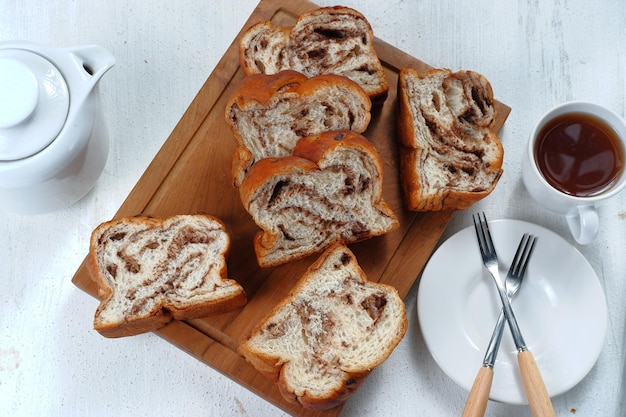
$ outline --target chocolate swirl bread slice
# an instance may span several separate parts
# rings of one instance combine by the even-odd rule
[[[246,303],[245,291],[237,282],[226,278],[226,258],[230,245],[230,239],[221,221],[209,215],[178,215],[164,219],[141,217],[130,217],[117,219],[100,224],[92,233],[87,267],[94,281],[98,284],[101,301],[94,318],[94,328],[106,337],[129,336],[158,329],[174,319],[192,319],[237,308]]]
[[[410,69],[402,69],[399,76],[399,115],[398,119],[401,161],[401,175],[407,209],[417,211],[429,211],[467,208],[493,191],[502,173],[503,147],[493,128],[496,114],[492,89],[486,78],[477,73],[469,71],[452,72],[445,69],[436,69],[423,73]]]
[[[273,266],[304,257],[323,250],[335,242],[342,240],[348,244],[384,234],[399,226],[397,218],[382,197],[383,168],[381,158],[371,143],[360,134],[349,131],[338,131],[304,138],[297,143],[292,156],[262,159],[252,166],[239,188],[242,204],[262,230],[256,234],[254,243],[258,262],[262,267]]]
[[[262,158],[287,156],[291,154],[298,140],[304,137],[331,130],[353,130],[360,133],[365,131],[370,121],[371,102],[369,98],[357,84],[344,77],[333,75],[323,75],[308,79],[303,75],[294,71],[284,71],[274,75],[252,75],[244,78],[227,104],[225,113],[226,121],[230,126],[239,145],[233,156],[233,171],[234,183],[238,186],[251,165]]]
[[[365,17],[357,11],[347,7],[336,6],[321,8],[301,15],[292,28],[277,27],[270,21],[258,23],[246,31],[240,42],[240,64],[245,74],[253,74],[257,73],[274,74],[287,69],[295,70],[309,77],[325,74],[336,74],[345,76],[358,83],[374,102],[382,102],[386,98],[389,88],[382,66],[373,46],[374,35],[371,26]]]
[[[287,400],[299,403],[308,408],[327,409],[338,405],[347,400],[371,372],[376,367],[386,360],[405,334],[407,326],[407,321],[404,303],[393,286],[369,282],[351,251],[340,242],[328,249],[305,273],[288,296],[260,321],[247,337],[240,341],[238,351],[260,372],[277,383],[281,393]]]

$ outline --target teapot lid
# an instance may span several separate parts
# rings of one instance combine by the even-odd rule
[[[49,61],[37,53],[20,49],[0,49],[0,161],[13,161],[29,157],[44,149],[56,138],[63,127],[69,111],[69,97],[68,86],[60,71]]]

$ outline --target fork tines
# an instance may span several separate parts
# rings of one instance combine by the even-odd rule
[[[473,219],[477,237],[480,249],[482,253],[490,253],[494,254],[496,253],[492,238],[489,230],[489,226],[484,212],[473,215]]]
[[[513,260],[512,265],[514,265],[514,269],[513,272],[518,275],[524,275],[526,269],[529,262],[528,261],[534,249],[537,238],[535,236],[525,233],[522,238],[522,241],[518,247]]]

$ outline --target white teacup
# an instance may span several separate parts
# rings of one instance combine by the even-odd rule
[[[626,187],[626,168],[624,158],[626,143],[626,122],[617,114],[601,106],[585,102],[570,102],[558,106],[547,112],[539,121],[532,130],[523,158],[522,173],[523,181],[530,195],[542,206],[554,212],[559,213],[565,216],[572,235],[579,244],[588,244],[596,238],[599,225],[599,221],[597,208],[599,204],[616,195]],[[536,148],[537,144],[545,134],[549,124],[553,126],[555,118],[562,118],[569,114],[590,116],[612,130],[618,152],[621,163],[615,178],[598,191],[589,195],[576,195],[577,186],[572,185],[574,192],[555,182],[554,177],[542,172],[538,159],[544,161],[549,160],[558,162],[559,173],[569,173],[567,166],[581,165],[577,159],[570,155],[559,154],[560,158],[547,158],[537,155]],[[593,169],[604,168],[610,165],[601,163]],[[545,167],[546,163],[542,162],[544,171],[548,171]],[[588,155],[589,151],[580,153]],[[592,160],[585,163],[596,163]]]

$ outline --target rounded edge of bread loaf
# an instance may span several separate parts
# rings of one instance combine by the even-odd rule
[[[243,110],[261,105],[265,105],[277,95],[289,92],[305,97],[316,95],[319,89],[327,87],[343,86],[354,91],[355,95],[360,96],[367,111],[371,113],[371,99],[359,85],[347,77],[335,74],[322,74],[308,78],[304,75],[294,70],[284,70],[275,74],[268,75],[264,74],[253,74],[245,76],[238,84],[234,92],[226,104],[225,109],[225,120],[229,126],[236,128],[230,115],[234,105]],[[366,131],[372,116],[358,126],[352,129],[360,133]]]

